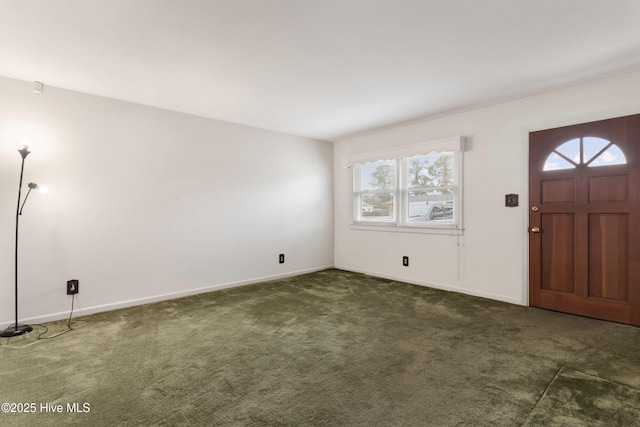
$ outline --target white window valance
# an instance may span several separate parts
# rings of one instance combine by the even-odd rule
[[[357,163],[361,164],[374,162],[382,160],[389,160],[404,157],[409,157],[419,155],[425,155],[434,152],[453,151],[457,151],[461,152],[465,151],[465,137],[461,136],[456,136],[447,138],[422,142],[373,152],[368,152],[349,155],[343,158],[343,167],[347,168],[352,166]]]

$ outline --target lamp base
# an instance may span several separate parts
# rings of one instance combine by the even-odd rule
[[[33,331],[32,327],[28,325],[23,325],[19,324],[17,325],[12,325],[7,328],[0,333],[0,337],[13,337],[22,335]]]

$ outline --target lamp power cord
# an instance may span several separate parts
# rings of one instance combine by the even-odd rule
[[[39,334],[37,338],[38,340],[53,339],[58,337],[73,330],[71,323],[74,307],[75,294],[73,294],[72,297],[71,309],[69,317],[67,321],[67,329],[55,335],[48,337],[44,337],[48,332],[48,327],[42,324],[37,325],[42,327],[46,330]]]

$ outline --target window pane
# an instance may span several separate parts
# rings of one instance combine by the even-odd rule
[[[543,169],[545,171],[555,170],[570,169],[575,168],[575,165],[569,162],[565,159],[554,152],[549,155],[546,160]]]
[[[363,221],[394,221],[394,200],[393,193],[378,193],[374,194],[362,194],[360,204],[360,219]]]
[[[453,205],[454,195],[451,190],[437,190],[439,191],[419,192],[409,192],[408,218],[409,222],[414,223],[432,221],[451,222],[453,219]]]
[[[407,184],[409,188],[434,187],[451,185],[455,185],[454,162],[454,152],[440,152],[426,155],[416,156],[406,158]]]
[[[577,138],[566,142],[557,147],[555,151],[559,152],[577,164],[581,164],[580,157],[580,140],[581,139]]]
[[[613,165],[626,164],[627,162],[625,157],[623,153],[617,145],[613,144],[605,151],[601,154],[588,165],[590,167],[595,167]]]
[[[584,137],[583,140],[583,163],[588,163],[591,158],[608,145],[610,141],[601,138],[593,137]]]
[[[395,161],[380,161],[377,162],[360,165],[360,174],[361,190],[392,190],[395,188],[396,174],[396,170]]]
[[[623,153],[618,146],[605,139],[596,137],[583,137],[581,142],[579,138],[568,141],[562,144],[553,151],[546,159],[543,169],[545,171],[567,169],[571,169],[581,164],[586,164],[590,167],[594,167],[611,165],[626,164],[626,159]],[[562,154],[575,162],[574,164],[561,156],[558,153]],[[582,161],[580,161],[580,148],[582,145]],[[605,152],[599,152],[606,148]]]

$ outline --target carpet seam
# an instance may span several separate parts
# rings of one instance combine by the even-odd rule
[[[571,371],[577,372],[590,377],[608,382],[614,384],[629,388],[640,392],[640,388],[623,383],[617,381],[602,377],[592,374],[576,369],[571,368],[563,367],[565,369]]]
[[[553,383],[558,377],[565,367],[561,366],[556,372],[552,379],[549,381],[545,389],[536,402],[532,407],[529,412],[527,416],[520,425],[520,427],[524,426],[528,421],[536,408],[546,395],[548,393],[549,389]]]

